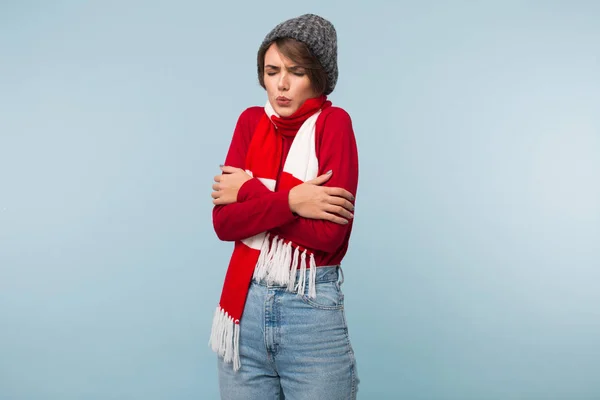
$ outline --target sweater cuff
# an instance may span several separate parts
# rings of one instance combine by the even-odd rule
[[[272,193],[258,178],[252,178],[247,181],[239,188],[237,196],[237,202],[243,202],[248,200],[252,198],[259,197],[265,194]]]
[[[297,218],[290,209],[289,202],[289,190],[286,190],[273,193],[274,198],[271,207],[271,211],[274,215],[275,220],[279,221],[278,226],[289,223]]]

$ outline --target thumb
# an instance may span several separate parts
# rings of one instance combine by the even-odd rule
[[[331,178],[332,174],[332,170],[329,170],[328,172],[317,177],[316,178],[306,182],[307,183],[319,186],[325,183]]]

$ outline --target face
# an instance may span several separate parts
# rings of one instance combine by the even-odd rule
[[[277,46],[274,42],[265,53],[264,77],[264,81],[269,101],[276,113],[283,117],[291,116],[306,100],[317,96],[311,85],[310,79],[303,68],[295,65],[293,61],[279,53]]]

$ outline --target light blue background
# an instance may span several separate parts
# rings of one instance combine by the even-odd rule
[[[227,149],[235,121],[245,107],[264,104],[265,94],[256,80],[255,55],[263,36],[280,21],[309,11],[333,20],[338,32],[340,80],[331,100],[351,113],[359,146],[361,173],[354,234],[345,264],[347,316],[362,382],[359,393],[361,399],[556,399],[569,400],[600,399],[600,3],[591,1],[393,2],[302,1],[298,2],[231,2],[3,1],[0,10],[0,400],[218,399],[215,359],[207,345],[212,314],[218,299],[232,245],[218,242],[212,230],[210,186]]]

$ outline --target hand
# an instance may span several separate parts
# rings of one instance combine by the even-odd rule
[[[240,188],[244,183],[253,178],[246,173],[244,169],[227,166],[220,166],[223,173],[214,177],[215,184],[213,184],[212,189],[214,190],[211,195],[212,196],[214,205],[223,205],[237,202],[237,196]]]
[[[349,219],[353,218],[354,205],[350,202],[354,201],[354,197],[351,193],[344,189],[335,187],[325,187],[321,186],[330,179],[332,172],[329,172],[295,187],[290,191],[289,198],[290,209],[294,213],[306,218],[326,220],[340,224],[347,224]]]

